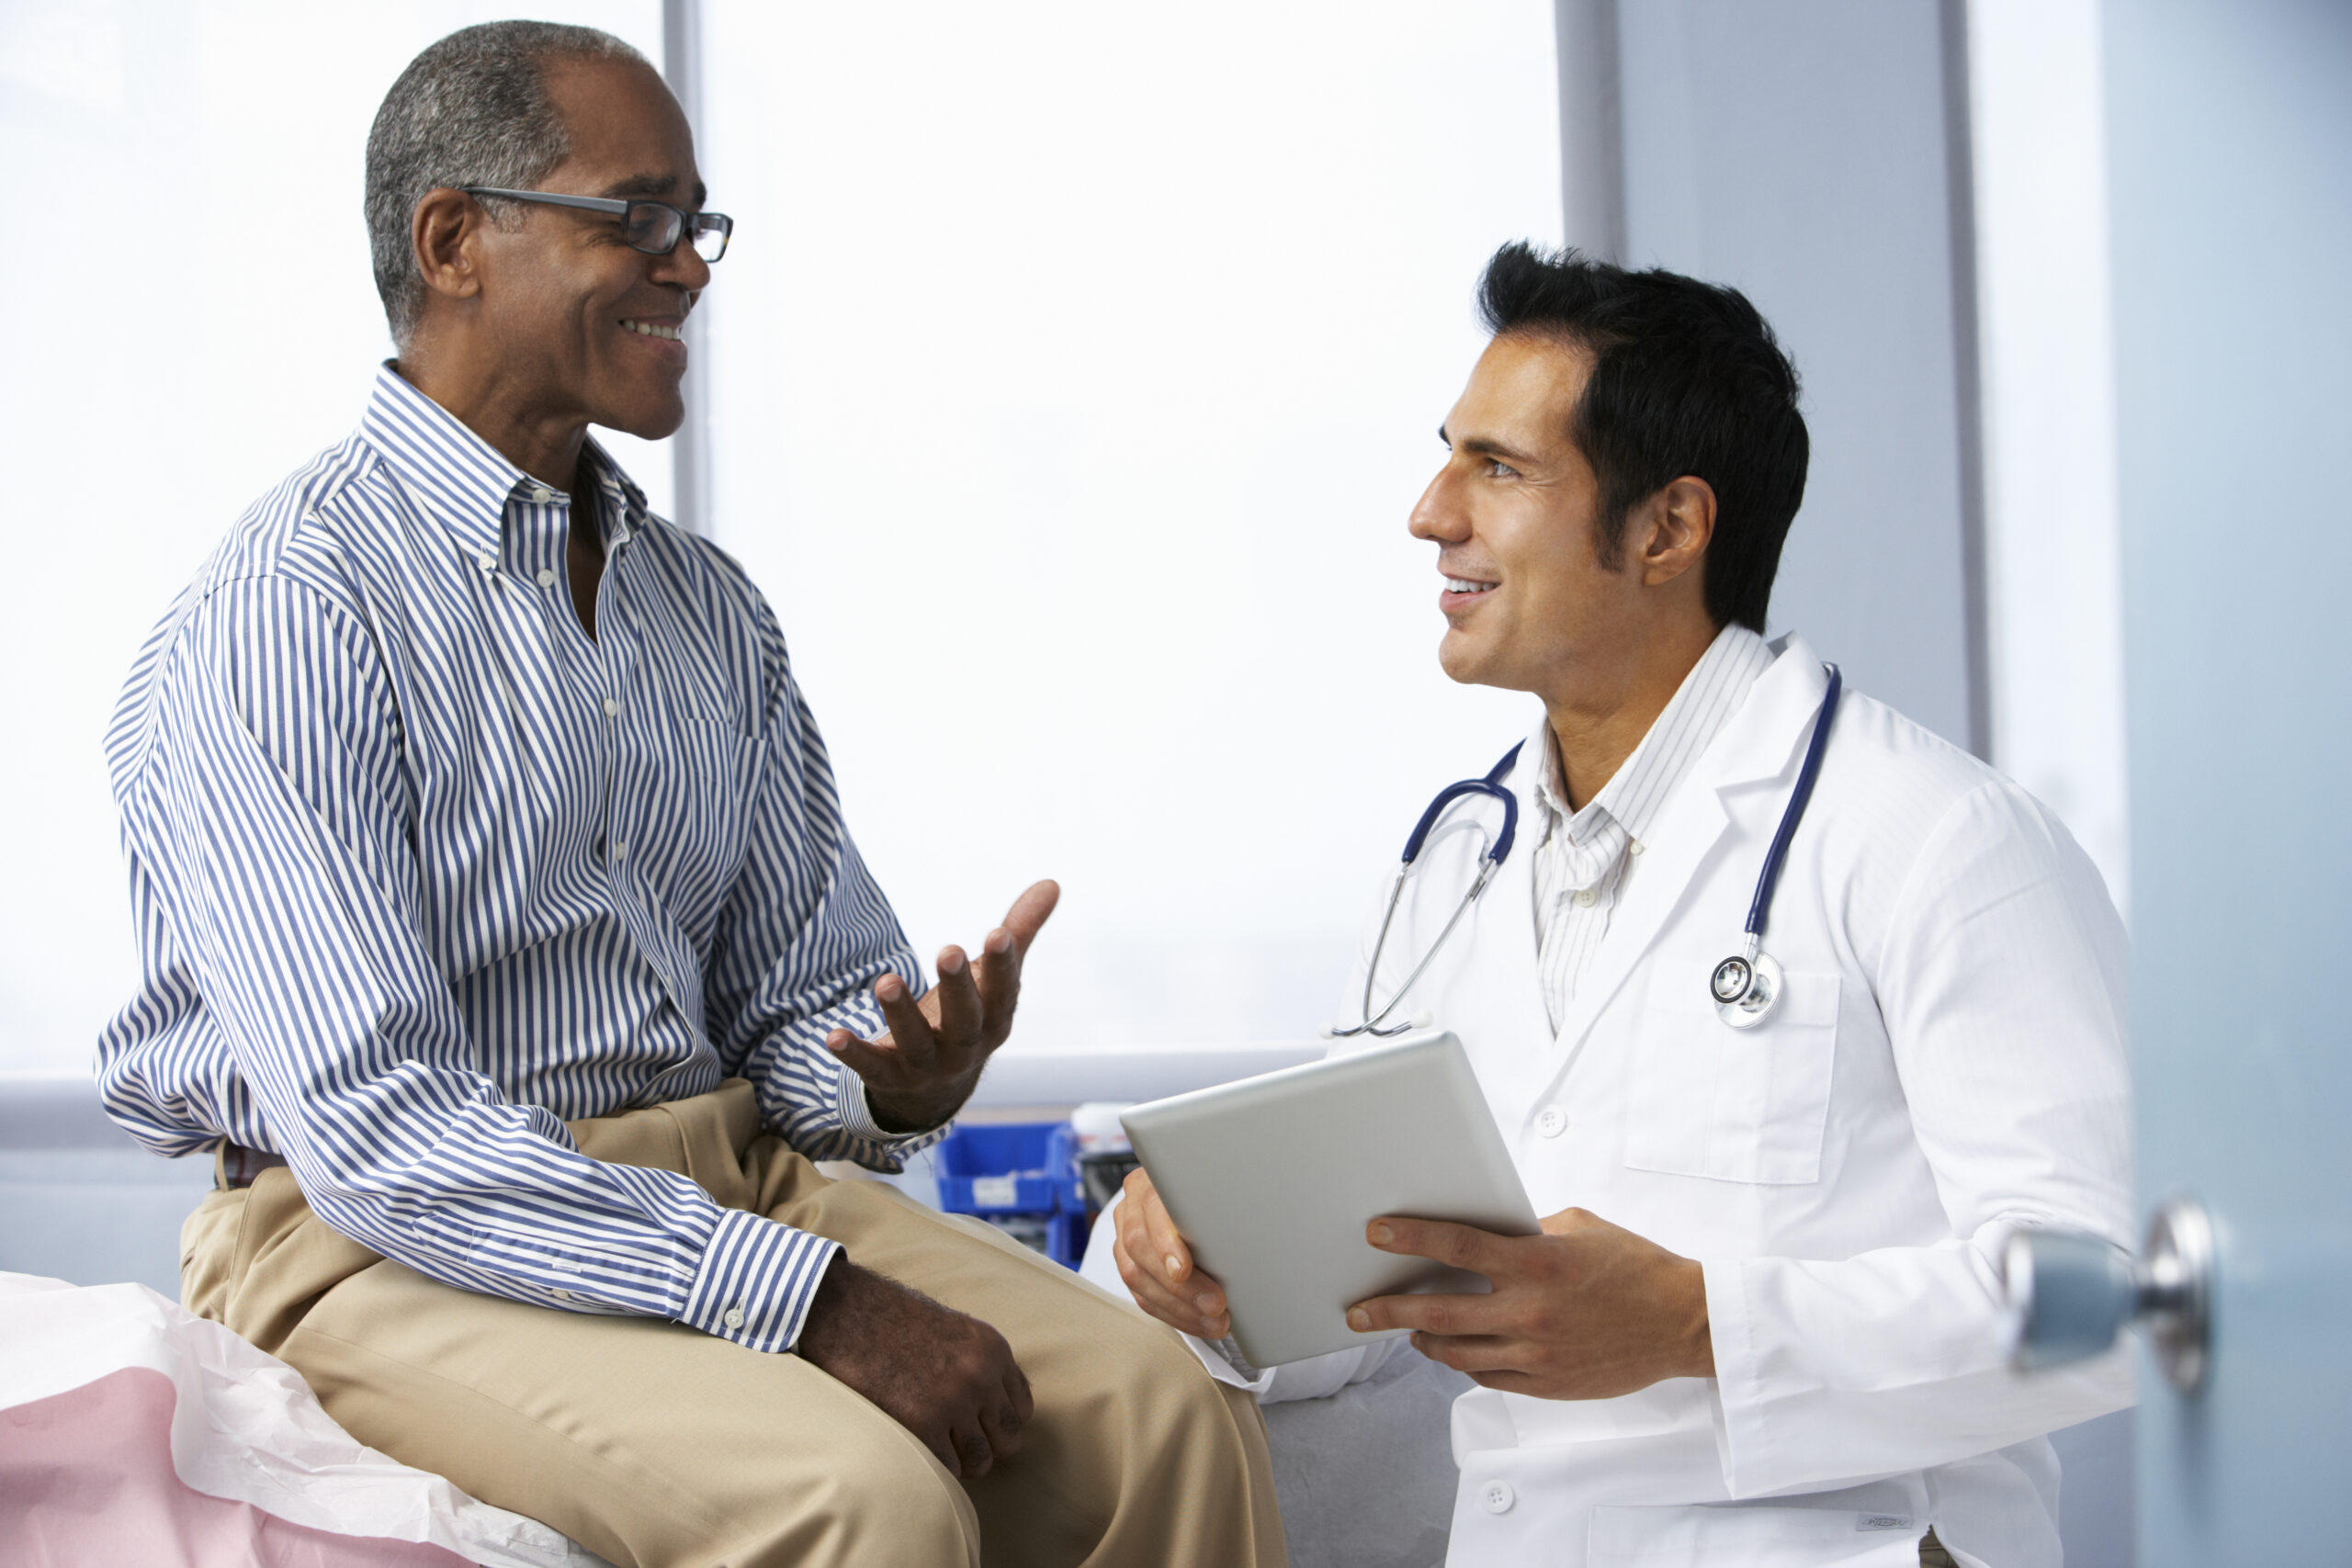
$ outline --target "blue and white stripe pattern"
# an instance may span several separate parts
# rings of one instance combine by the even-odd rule
[[[316,1213],[337,1230],[448,1284],[559,1308],[673,1318],[760,1350],[791,1347],[836,1244],[718,1204],[684,1175],[599,1163],[579,1155],[562,1122],[707,1092],[731,1075],[754,1082],[765,1122],[804,1155],[888,1168],[939,1133],[893,1138],[873,1122],[860,1081],[821,1046],[831,1027],[880,1032],[869,986],[887,970],[922,985],[899,925],[844,829],[829,761],[766,604],[727,556],[649,513],[639,492],[593,443],[581,470],[609,553],[592,642],[574,614],[563,555],[573,500],[534,480],[386,367],[358,432],[288,479],[247,513],[142,648],[107,737],[143,968],[139,993],[101,1037],[97,1072],[108,1113],[157,1152],[186,1155],[226,1138],[287,1157]]]

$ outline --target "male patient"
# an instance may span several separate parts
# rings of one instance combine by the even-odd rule
[[[727,243],[729,220],[706,210],[688,125],[658,75],[626,44],[591,29],[509,21],[458,31],[416,58],[380,107],[367,148],[367,223],[398,358],[382,368],[356,433],[304,466],[244,514],[139,655],[108,738],[143,968],[139,993],[102,1037],[98,1070],[109,1113],[163,1154],[217,1147],[220,1179],[183,1235],[188,1304],[295,1365],[355,1437],[628,1564],[1277,1563],[1283,1555],[1259,1416],[1246,1397],[1216,1387],[1174,1335],[978,1224],[929,1214],[878,1182],[827,1180],[812,1159],[888,1169],[940,1135],[1011,1027],[1023,954],[1057,897],[1049,882],[1025,892],[975,959],[947,948],[931,990],[845,829],[828,760],[767,605],[728,558],[655,516],[586,426],[664,437],[682,423],[683,325]]]

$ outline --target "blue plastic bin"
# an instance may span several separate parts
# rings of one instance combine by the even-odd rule
[[[1067,1122],[958,1125],[934,1148],[934,1169],[941,1209],[995,1221],[1031,1221],[1043,1228],[1046,1255],[1071,1269],[1079,1267],[1088,1237],[1084,1193],[1075,1165],[1075,1139]]]

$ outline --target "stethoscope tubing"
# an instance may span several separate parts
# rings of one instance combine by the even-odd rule
[[[1748,911],[1743,931],[1760,943],[1776,885],[1792,840],[1808,806],[1819,773],[1832,721],[1840,700],[1843,676],[1835,663],[1825,663],[1827,682],[1800,773],[1767,854]]]
[[[1410,1021],[1387,1028],[1381,1027],[1431,964],[1457,925],[1480,897],[1498,866],[1506,859],[1515,840],[1519,807],[1515,794],[1502,784],[1524,746],[1516,744],[1483,778],[1460,781],[1440,792],[1421,816],[1407,840],[1402,860],[1393,884],[1369,965],[1360,1009],[1365,1018],[1356,1026],[1327,1031],[1335,1039],[1367,1033],[1385,1039],[1410,1029]],[[1504,809],[1503,826],[1496,840],[1483,850],[1478,874],[1441,932],[1386,1006],[1374,1014],[1371,1010],[1374,984],[1403,887],[1430,834],[1444,809],[1458,798],[1477,794],[1499,800]]]
[[[1524,748],[1524,742],[1514,746],[1484,777],[1460,781],[1441,791],[1419,818],[1406,842],[1403,858],[1392,886],[1368,967],[1360,1009],[1364,1020],[1355,1026],[1325,1030],[1331,1038],[1347,1038],[1367,1033],[1385,1038],[1405,1032],[1412,1023],[1382,1026],[1428,969],[1464,916],[1482,895],[1515,842],[1519,807],[1516,794],[1503,784]],[[1499,800],[1505,812],[1502,827],[1495,840],[1482,851],[1477,875],[1419,963],[1377,1013],[1372,1011],[1373,996],[1382,957],[1404,886],[1428,838],[1448,806],[1472,794]],[[1744,925],[1748,963],[1758,961],[1773,895],[1792,841],[1813,795],[1842,691],[1842,676],[1838,665],[1824,662],[1827,680],[1800,773],[1767,853]],[[1754,1007],[1767,1007],[1775,997],[1768,996]]]

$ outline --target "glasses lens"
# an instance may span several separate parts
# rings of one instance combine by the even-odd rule
[[[731,219],[723,214],[705,213],[696,216],[694,221],[693,245],[697,254],[707,263],[715,263],[725,254],[731,233]]]
[[[627,241],[634,249],[652,254],[667,254],[676,246],[684,226],[684,215],[675,209],[659,202],[631,202],[624,219]]]

